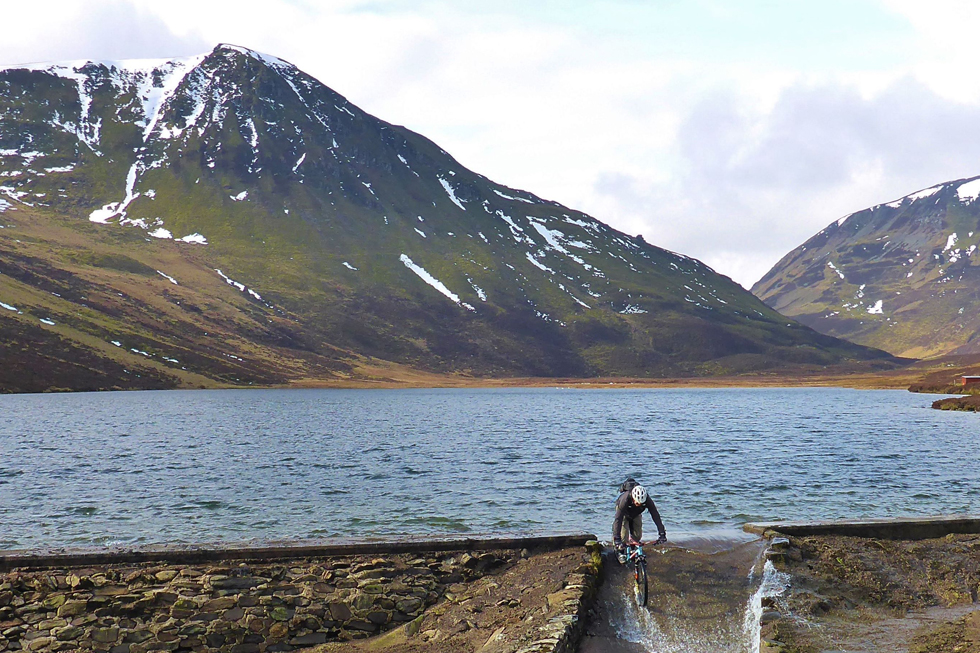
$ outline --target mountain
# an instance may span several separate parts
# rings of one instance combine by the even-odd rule
[[[821,332],[885,350],[897,355],[920,358],[948,354],[963,355],[980,353],[980,226],[980,177],[944,183],[843,217],[782,258],[751,290],[773,308]]]
[[[82,62],[15,67],[0,71],[0,337],[4,352],[0,386],[8,390],[268,384],[337,379],[375,380],[415,373],[491,376],[696,375],[869,360],[892,365],[886,354],[822,336],[781,316],[736,284],[698,261],[653,246],[557,203],[495,183],[463,167],[436,144],[407,129],[374,118],[288,62],[239,47],[221,44],[206,56],[166,61]]]

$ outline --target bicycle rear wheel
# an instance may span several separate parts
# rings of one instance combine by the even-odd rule
[[[642,607],[647,606],[648,592],[648,586],[646,565],[637,560],[634,569],[634,575],[636,586],[636,596],[638,604]]]

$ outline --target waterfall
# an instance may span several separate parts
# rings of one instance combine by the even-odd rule
[[[763,613],[762,603],[764,598],[771,598],[781,595],[789,586],[790,578],[788,574],[778,571],[770,560],[766,560],[764,565],[762,579],[757,589],[749,599],[745,608],[743,644],[747,653],[760,653],[761,620]]]

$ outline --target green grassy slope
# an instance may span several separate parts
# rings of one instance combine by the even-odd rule
[[[314,79],[280,60],[230,46],[220,46],[205,58],[141,68],[93,64],[83,67],[0,71],[0,196],[6,205],[0,244],[0,301],[31,310],[0,317],[21,320],[59,291],[61,313],[78,312],[77,336],[109,342],[125,330],[135,344],[98,350],[120,363],[113,350],[134,349],[155,355],[161,384],[188,385],[205,378],[226,383],[272,383],[350,375],[360,362],[374,358],[432,372],[483,376],[704,375],[871,360],[894,365],[888,355],[817,334],[780,315],[730,280],[696,261],[627,236],[582,213],[493,182],[465,168],[427,138],[369,116]],[[56,292],[40,281],[53,275],[65,277]]]

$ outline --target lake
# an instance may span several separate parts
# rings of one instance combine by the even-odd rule
[[[905,392],[832,389],[545,389],[249,390],[136,392],[0,396],[0,549],[338,537],[374,539],[407,535],[514,534],[588,530],[608,540],[617,485],[629,474],[648,486],[663,515],[670,537],[731,533],[747,520],[877,517],[979,512],[980,506],[980,421],[976,415],[931,410],[932,396]]]

